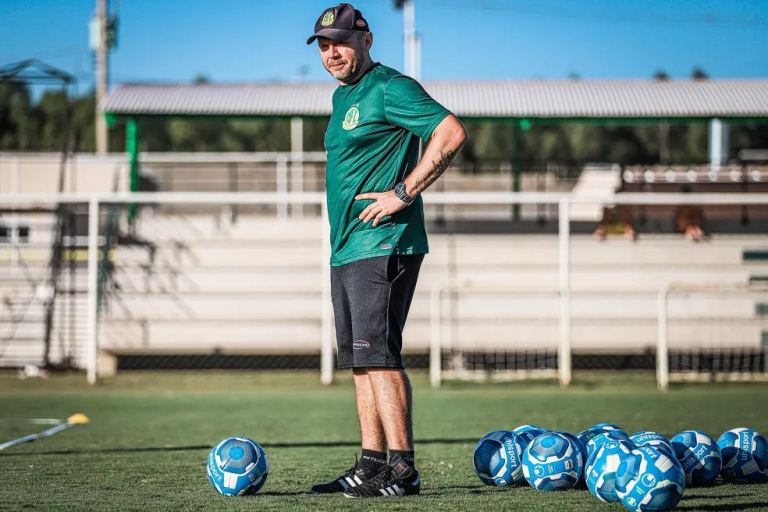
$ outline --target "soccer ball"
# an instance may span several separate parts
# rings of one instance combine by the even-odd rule
[[[674,452],[686,475],[686,485],[707,485],[712,484],[720,473],[722,468],[722,460],[720,450],[715,440],[704,432],[692,430],[686,430],[674,437],[671,442]]]
[[[473,463],[476,474],[488,486],[507,486],[513,484],[522,484],[525,480],[522,470],[521,458],[529,440],[523,435],[518,435],[513,432],[504,430],[499,430],[490,433],[480,439],[474,450],[473,457]]]
[[[622,429],[618,425],[610,423],[600,423],[590,427],[589,431],[590,430],[607,431],[620,431],[626,434],[626,432]]]
[[[624,506],[630,510],[638,512],[655,511],[664,511],[674,509],[682,498],[685,488],[685,474],[680,464],[675,457],[664,453],[648,446],[642,446],[632,450],[621,462],[616,473],[615,487],[617,495]]]
[[[237,496],[254,494],[259,491],[266,481],[268,472],[268,462],[266,454],[262,447],[254,441],[245,437],[230,437],[217,444],[210,452],[207,462],[207,472],[210,485],[220,494],[226,496]]]
[[[523,425],[511,430],[517,434],[525,434],[528,440],[531,441],[540,435],[550,432],[548,429],[534,425]]]
[[[582,466],[585,466],[587,458],[588,453],[585,445],[578,437],[578,436],[566,431],[556,431],[556,433],[560,434],[566,437],[574,443],[578,447],[578,451],[581,456],[582,460]]]
[[[617,439],[610,439],[604,443],[590,456],[585,469],[585,478],[589,489],[595,497],[605,502],[618,502],[619,498],[615,489],[615,482],[616,472],[621,462],[632,450],[634,446],[626,441]]]
[[[721,451],[723,468],[722,469],[722,476],[727,480],[738,483],[758,483],[764,481],[768,472],[768,441],[760,433],[748,428],[736,428],[726,432],[716,441]]]
[[[651,431],[640,431],[630,436],[630,440],[637,446],[649,446],[670,455],[674,455],[674,451],[670,442],[666,437],[659,433]]]
[[[587,456],[589,452],[588,448],[588,444],[590,440],[602,434],[603,432],[599,430],[587,429],[577,434],[577,438],[582,442],[582,445],[586,448],[586,452]]]
[[[572,489],[581,478],[583,471],[583,456],[578,445],[566,436],[559,433],[551,432],[539,436],[528,445],[523,456],[523,470],[525,478],[531,486],[538,490],[552,491]]]
[[[599,449],[601,445],[611,440],[621,440],[634,445],[626,433],[620,430],[613,430],[601,433],[589,440],[586,447],[587,449],[587,460]]]

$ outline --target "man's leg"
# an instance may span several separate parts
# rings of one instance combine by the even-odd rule
[[[386,448],[384,432],[381,420],[378,412],[374,392],[368,372],[365,368],[355,368],[353,371],[354,377],[356,400],[362,440],[362,448],[365,450],[371,450],[386,453]]]
[[[387,463],[383,430],[379,418],[370,382],[364,368],[354,368],[352,318],[350,299],[347,288],[347,282],[354,273],[348,266],[331,267],[331,295],[334,312],[337,341],[337,367],[344,369],[353,368],[359,418],[362,437],[362,459],[342,475],[334,480],[315,485],[310,489],[314,493],[332,493],[341,492],[358,486],[378,473]]]
[[[423,255],[406,257],[396,256],[368,261],[360,273],[361,283],[354,287],[361,292],[350,296],[350,305],[353,311],[353,356],[357,367],[365,368],[379,421],[390,453],[389,469],[357,487],[346,490],[344,496],[353,498],[416,495],[420,493],[420,475],[414,466],[411,385],[401,363],[402,333],[410,306]]]
[[[368,498],[373,497],[418,495],[420,491],[420,475],[414,466],[414,457],[412,427],[412,399],[410,383],[404,369],[368,368],[367,373],[370,388],[373,392],[378,418],[383,429],[390,454],[389,466],[375,477],[354,488],[347,489],[343,494],[350,498]]]
[[[375,402],[386,439],[390,451],[413,451],[412,406],[412,394],[410,382],[404,370],[379,368],[368,368],[368,375],[375,398]]]
[[[353,368],[357,408],[362,440],[362,451],[360,465],[368,474],[376,473],[387,464],[387,458],[384,432],[376,404],[374,393],[368,373],[364,368]]]

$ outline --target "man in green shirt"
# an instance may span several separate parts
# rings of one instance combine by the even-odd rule
[[[401,354],[403,330],[423,259],[428,250],[421,193],[443,173],[468,137],[461,122],[440,104],[433,100],[415,80],[370,59],[373,37],[366,19],[351,4],[343,3],[323,11],[307,44],[317,41],[323,65],[340,84],[333,96],[333,109],[325,140],[327,155],[327,202],[331,231],[331,291],[338,347],[337,365],[339,369],[352,368],[362,437],[362,459],[339,478],[312,488],[315,493],[343,492],[348,498],[414,495],[420,492],[420,476],[414,465],[410,384],[402,364]],[[423,157],[419,160],[419,140],[428,141]],[[391,455],[387,464],[387,447]]]

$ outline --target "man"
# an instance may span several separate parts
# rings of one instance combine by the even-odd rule
[[[317,41],[323,65],[340,84],[333,96],[333,110],[325,139],[327,154],[327,201],[331,230],[331,288],[338,347],[337,368],[353,370],[358,414],[362,437],[362,459],[338,479],[312,487],[314,493],[342,492],[350,498],[412,495],[420,493],[420,476],[414,467],[411,389],[401,361],[402,333],[424,255],[428,252],[421,193],[443,173],[468,137],[460,120],[432,99],[416,81],[370,59],[373,37],[366,19],[351,4],[343,3],[323,11],[307,44]],[[429,142],[419,162],[419,138]],[[391,455],[387,464],[387,447]]]

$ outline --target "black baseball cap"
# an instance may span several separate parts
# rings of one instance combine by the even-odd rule
[[[313,43],[318,37],[322,37],[338,41],[346,41],[357,31],[361,31],[366,32],[370,31],[368,24],[361,12],[348,3],[342,3],[336,6],[326,9],[319,17],[315,25],[315,32],[307,41],[308,45]]]

